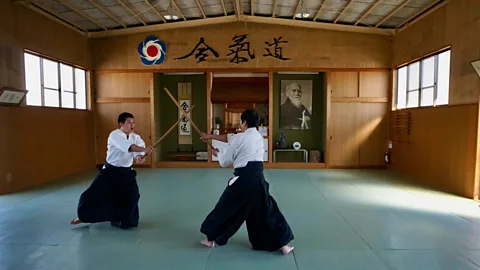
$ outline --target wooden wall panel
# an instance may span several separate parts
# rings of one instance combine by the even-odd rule
[[[104,164],[106,157],[108,135],[115,129],[119,127],[117,120],[120,113],[125,112],[129,112],[133,114],[135,118],[135,133],[140,135],[147,145],[152,145],[153,143],[151,136],[152,132],[150,103],[149,101],[153,78],[153,74],[149,73],[95,73],[94,87],[97,98],[103,102],[96,102],[95,121],[96,141],[95,145],[96,151],[96,164]],[[152,165],[152,156],[149,155],[143,165]],[[145,99],[149,102],[138,102],[139,98]]]
[[[96,97],[99,98],[115,97],[116,98],[120,97],[123,98],[150,98],[150,80],[152,77],[152,73],[136,73],[132,74],[118,73],[96,73]]]
[[[95,168],[93,112],[66,109],[31,107],[23,106],[21,107],[0,107],[0,119],[2,123],[0,134],[0,194],[14,192],[28,188],[72,174]],[[68,63],[90,69],[90,55],[88,38],[21,5],[15,4],[11,1],[0,1],[0,17],[9,22],[0,24],[0,87],[6,86],[16,88],[25,89],[24,59],[23,54],[25,49]],[[16,147],[4,147],[6,143]],[[66,151],[58,151],[62,146]]]
[[[358,124],[359,122],[357,133],[359,137],[358,141],[359,145],[359,166],[385,166],[384,155],[387,149],[388,131],[388,103],[362,103],[357,105],[359,119]]]
[[[241,102],[267,103],[269,95],[269,77],[235,78],[213,78],[211,97],[211,101],[214,103]]]
[[[390,84],[391,70],[385,70],[387,71],[369,72],[359,72],[359,97],[389,97],[389,89],[391,88]]]
[[[480,1],[474,0],[454,0],[434,12],[423,18],[410,27],[396,34],[393,40],[393,65],[397,66],[425,56],[438,50],[451,45],[450,81],[449,104],[469,104],[478,102],[478,90],[480,87],[480,81],[470,65],[470,61],[480,59],[480,35],[477,35],[480,31]]]
[[[87,68],[91,67],[89,45],[88,38],[33,11],[22,5],[13,3],[13,1],[0,1],[0,17],[9,22],[0,24],[0,86],[8,86],[23,89],[25,88],[24,75],[24,62],[23,53],[25,49],[67,62],[73,64]]]
[[[331,115],[328,130],[329,134],[327,139],[330,139],[330,144],[328,152],[327,162],[328,166],[359,166],[359,143],[357,135],[357,116],[358,118],[357,111],[358,104],[352,103],[332,103],[330,110]]]
[[[139,69],[143,70],[154,69],[162,69],[166,70],[183,69],[230,68],[240,70],[255,68],[282,68],[291,70],[309,68],[389,68],[391,64],[391,43],[392,37],[376,35],[314,29],[302,29],[295,27],[264,25],[249,23],[232,23],[192,28],[174,29],[154,32],[97,39],[92,39],[92,53],[95,70],[128,69]],[[167,47],[167,56],[164,62],[160,65],[145,66],[141,61],[137,51],[137,46],[144,41],[148,35],[155,35],[165,42]],[[248,35],[244,42],[248,42],[252,52],[256,53],[253,60],[244,52],[240,52],[241,57],[247,56],[248,62],[234,63],[233,55],[229,55],[234,35]],[[204,38],[205,43],[218,53],[218,58],[211,52],[207,50],[208,57],[200,63],[195,57],[196,52],[186,59],[175,59],[189,54],[199,42],[200,38]],[[287,61],[263,56],[268,48],[273,52],[274,47],[268,47],[264,42],[273,42],[273,38],[280,38],[288,43],[279,43],[283,56],[291,59]]]
[[[469,62],[480,58],[480,12],[480,1],[472,0],[455,0],[448,3],[395,35],[393,43],[393,67],[413,61],[447,47],[451,47],[449,101],[449,106],[410,109],[392,112],[390,128],[391,138],[395,140],[392,152],[392,169],[400,173],[408,175],[418,182],[451,193],[471,198],[479,191],[475,189],[475,173],[476,163],[478,115],[478,89],[480,89],[480,82]],[[393,127],[396,114],[407,111],[411,114],[411,132],[410,136],[398,135]],[[397,137],[402,138],[402,142],[397,142]]]
[[[121,103],[113,103],[109,104],[96,104],[95,117],[95,128],[96,138],[95,142],[96,152],[96,164],[102,164],[105,162],[107,147],[107,140],[109,133],[118,127],[117,122],[117,117],[121,109]]]
[[[9,155],[9,145],[7,135],[7,128],[0,128],[0,149],[2,149],[0,152],[0,194],[6,193],[6,185],[10,182],[8,157]],[[6,123],[8,118],[6,112],[7,108],[0,107],[0,123]]]
[[[332,90],[331,97],[358,97],[359,89],[358,79],[359,79],[359,72],[332,72]]]
[[[448,192],[473,199],[474,189],[474,175],[476,156],[477,127],[478,119],[477,112],[478,108],[476,104],[432,108],[431,107],[410,109],[411,117],[411,132],[406,141],[402,142],[393,141],[392,158],[391,168],[400,173],[411,177],[418,182]],[[391,117],[392,124],[395,116],[399,111],[393,111]],[[391,125],[391,133],[395,132]]]
[[[15,107],[0,107],[0,118],[4,118],[7,136],[8,148],[7,170],[0,181],[0,194],[17,191],[28,188],[66,176],[94,168],[94,130],[92,129],[93,113],[88,111],[64,110],[36,107],[29,108]]]
[[[384,153],[387,148],[388,120],[388,100],[390,73],[389,69],[382,71],[358,72],[332,72],[329,77],[329,84],[331,88],[332,101],[330,108],[328,126],[328,133],[329,145],[327,161],[327,167],[359,167],[384,166]]]

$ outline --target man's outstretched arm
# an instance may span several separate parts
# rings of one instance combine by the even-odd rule
[[[224,142],[228,142],[228,138],[227,134],[216,135],[204,133],[202,131],[201,138],[203,141],[212,139]]]

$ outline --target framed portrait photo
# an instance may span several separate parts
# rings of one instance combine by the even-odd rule
[[[312,128],[311,125],[312,109],[313,87],[313,80],[281,80],[280,121],[280,129],[299,129],[308,130]]]

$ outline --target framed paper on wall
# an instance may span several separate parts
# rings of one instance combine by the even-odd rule
[[[473,61],[471,63],[472,66],[476,72],[479,78],[480,78],[480,58],[479,60]]]
[[[14,106],[18,106],[22,103],[25,98],[27,93],[28,93],[28,90],[24,90],[5,87],[1,89],[0,90],[0,105]]]

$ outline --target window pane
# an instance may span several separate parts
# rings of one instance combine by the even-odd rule
[[[65,108],[74,108],[74,94],[69,92],[62,92],[62,107]]]
[[[24,54],[25,72],[25,81],[26,89],[29,91],[26,96],[26,101],[27,105],[36,106],[41,106],[41,91],[40,68],[40,58],[36,56],[29,54]]]
[[[420,66],[419,62],[415,62],[415,63],[409,65],[409,71],[408,78],[409,76],[408,90],[420,89],[419,88],[419,70]]]
[[[435,55],[431,57],[426,59],[422,61],[422,88],[427,87],[433,86],[434,84],[434,75],[435,59]]]
[[[434,87],[428,87],[430,88],[426,88],[422,89],[421,94],[421,106],[433,106],[434,94]]]
[[[448,104],[449,96],[449,88],[450,66],[450,50],[440,54],[438,61],[438,74],[437,91],[437,95],[435,105],[443,105]]]
[[[84,70],[79,69],[75,68],[75,72],[76,102],[76,107],[79,109],[86,109],[86,74]]]
[[[419,91],[417,90],[415,91],[407,92],[407,107],[410,108],[414,107],[418,107],[419,97]]]
[[[72,93],[74,89],[73,86],[73,68],[69,66],[62,64],[60,64],[61,68],[61,87],[63,91],[67,90],[68,91],[72,91]]]
[[[42,59],[43,61],[44,83],[44,87],[58,89],[58,67],[57,63],[46,59]]]
[[[407,71],[407,67],[403,67],[397,70],[397,109],[401,109],[406,107],[406,97]]]
[[[45,101],[45,106],[55,107],[59,107],[59,91],[54,90],[44,89]]]

